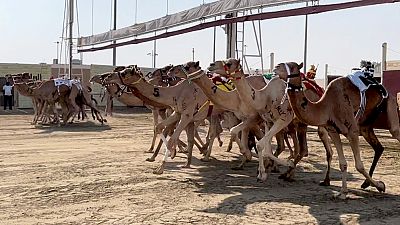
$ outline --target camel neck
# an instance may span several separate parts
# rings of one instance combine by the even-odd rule
[[[237,100],[239,99],[239,97],[237,91],[235,90],[227,92],[220,90],[203,72],[203,75],[198,77],[197,78],[192,80],[195,83],[202,89],[205,94],[213,103],[226,110],[235,112],[239,111],[240,106],[241,102]]]
[[[142,79],[138,81],[140,82],[135,82],[135,84],[131,85],[133,84],[127,85],[133,87],[141,94],[150,100],[155,102],[161,104],[168,106],[173,106],[175,103],[177,97],[180,93],[183,88],[184,85],[187,85],[187,82],[182,82],[174,86],[170,87],[163,87],[151,84],[146,81]]]
[[[298,118],[303,122],[310,125],[317,126],[321,126],[325,125],[327,120],[329,120],[325,117],[329,114],[325,112],[326,107],[322,107],[321,101],[316,102],[312,102],[305,96],[304,91],[300,91],[295,89],[288,89],[288,97],[293,110],[297,118]],[[298,85],[293,85],[296,86]]]
[[[238,71],[240,72],[236,72],[236,75],[234,79],[232,79],[233,83],[234,83],[237,91],[241,100],[244,104],[248,105],[253,108],[256,109],[258,104],[257,105],[256,98],[256,92],[258,91],[251,87],[247,80],[244,76],[243,71]]]

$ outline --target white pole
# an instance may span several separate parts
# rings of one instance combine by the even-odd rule
[[[73,53],[72,55],[73,47],[73,28],[74,10],[74,2],[75,1],[71,0],[69,2],[69,79],[73,78],[72,77],[72,65]]]
[[[325,64],[325,77],[324,82],[325,80],[325,90],[328,85],[328,64]]]
[[[274,53],[270,53],[270,70],[271,74],[274,68]]]
[[[306,74],[307,66],[307,50],[308,28],[308,15],[306,15],[305,22],[305,29],[304,46],[304,64],[303,68],[304,74]],[[306,3],[306,7],[308,7],[308,0]]]
[[[387,68],[387,44],[386,42],[382,44],[382,63],[381,61],[382,67],[381,65],[382,75],[384,70],[385,71]]]

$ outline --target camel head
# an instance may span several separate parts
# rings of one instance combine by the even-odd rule
[[[208,69],[210,72],[220,74],[218,75],[224,76],[229,78],[231,77],[235,78],[241,75],[243,75],[243,73],[240,73],[237,75],[238,72],[242,72],[242,67],[239,59],[229,58],[230,59],[216,61],[210,64],[210,67],[209,65]]]
[[[171,64],[168,65],[163,67],[155,70],[155,71],[152,72],[147,74],[146,77],[146,78],[151,79],[160,78],[162,79],[167,76],[168,71],[174,66]]]
[[[30,74],[26,72],[22,73],[14,74],[8,77],[8,81],[12,83],[13,84],[18,84],[22,83],[31,82],[32,80]]]
[[[199,62],[200,61],[194,62],[195,61],[190,61],[190,62],[172,67],[168,72],[167,75],[170,77],[178,77],[182,79],[186,79],[188,75],[197,71],[201,70],[201,68]]]
[[[274,67],[273,73],[277,75],[282,79],[286,81],[287,81],[288,78],[300,77],[300,71],[303,66],[303,63],[298,64],[295,62],[289,62],[285,63],[280,63]]]
[[[110,73],[104,79],[104,83],[107,84],[112,83],[116,83],[122,85],[131,84],[136,82],[143,78],[143,74],[140,70],[140,68],[135,65],[130,65],[119,71]]]

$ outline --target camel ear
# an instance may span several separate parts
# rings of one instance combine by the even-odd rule
[[[298,66],[299,71],[302,67],[303,69],[303,62],[301,62]]]
[[[199,62],[198,60],[195,64],[196,67],[199,67]]]

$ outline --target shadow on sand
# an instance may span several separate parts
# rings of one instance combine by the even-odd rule
[[[341,174],[337,169],[331,168],[331,181],[335,181],[336,186],[331,183],[330,187],[319,186],[319,182],[323,180],[326,165],[306,159],[318,172],[310,172],[304,169],[301,162],[296,170],[295,181],[289,182],[278,179],[279,174],[271,174],[265,183],[258,183],[256,179],[257,161],[253,160],[247,164],[245,169],[241,171],[230,170],[234,164],[239,162],[239,155],[237,156],[238,162],[213,160],[207,163],[193,157],[192,165],[200,166],[198,175],[190,174],[195,177],[179,182],[191,183],[198,189],[198,194],[211,195],[233,195],[226,198],[215,207],[205,208],[201,212],[231,215],[252,215],[250,207],[268,218],[283,218],[293,215],[301,218],[301,212],[286,212],[297,209],[295,205],[308,208],[308,213],[315,218],[317,224],[339,224],[346,223],[346,214],[356,215],[358,221],[375,221],[379,218],[394,217],[400,213],[400,196],[377,192],[374,187],[367,190],[349,188],[348,199],[342,200],[334,198],[334,194],[340,192]],[[357,182],[360,186],[363,180],[356,178],[349,172],[347,182]],[[168,163],[167,170],[180,170],[179,165],[172,163]],[[285,210],[280,206],[276,207],[276,203],[289,203],[295,207],[285,205]],[[287,171],[285,167],[280,167],[281,172]],[[309,221],[305,223],[315,223],[315,221]]]
[[[100,124],[99,122],[89,121],[79,121],[81,122],[76,122],[71,124],[67,124],[63,126],[53,125],[37,125],[36,124],[35,129],[43,130],[39,134],[43,134],[50,133],[59,131],[66,132],[94,132],[92,131],[100,132],[108,130],[111,130],[111,127],[107,124]]]

